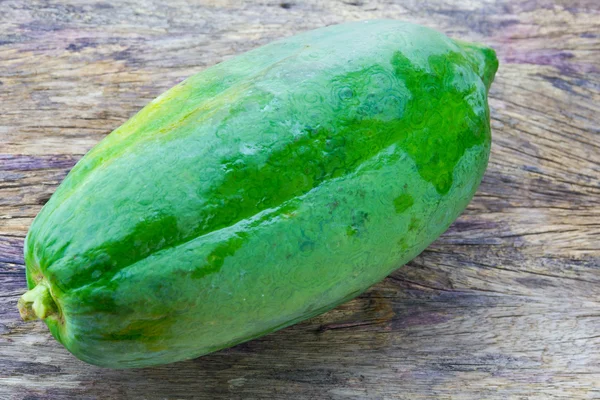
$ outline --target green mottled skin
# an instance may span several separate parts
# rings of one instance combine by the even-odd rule
[[[268,333],[323,312],[357,295],[417,255],[446,229],[470,201],[486,168],[491,143],[487,91],[498,66],[494,52],[488,48],[454,41],[430,29],[402,22],[382,20],[330,26],[273,43],[205,70],[165,92],[94,148],[77,164],[35,220],[26,239],[25,253],[29,288],[41,283],[48,286],[54,302],[44,311],[45,321],[55,337],[80,359],[98,365],[117,368],[139,367],[192,358]]]

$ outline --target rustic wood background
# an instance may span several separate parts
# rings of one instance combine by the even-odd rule
[[[283,398],[346,399],[507,399],[600,398],[600,3],[596,0],[561,1],[473,0],[421,1],[357,0],[335,1],[131,0],[127,1],[63,0],[0,0],[0,399],[279,399]],[[22,254],[23,239],[32,220],[76,161],[102,138],[140,109],[145,103],[184,78],[226,58],[284,36],[343,21],[382,17],[407,20],[433,27],[455,37],[487,43],[497,50],[501,65],[490,95],[494,143],[489,168],[475,200],[449,231],[413,261],[357,299],[322,316],[271,335],[195,360],[150,369],[119,371],[102,369],[79,362],[54,340],[42,322],[22,323],[15,305],[26,287]]]

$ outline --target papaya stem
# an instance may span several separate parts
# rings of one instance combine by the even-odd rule
[[[38,319],[44,319],[53,314],[57,314],[57,307],[50,293],[48,286],[45,283],[41,282],[33,288],[22,295],[18,302],[18,308],[22,319],[26,321]]]

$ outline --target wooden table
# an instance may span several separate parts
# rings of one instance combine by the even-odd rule
[[[17,0],[0,3],[0,399],[279,399],[283,398],[348,399],[424,399],[428,398],[505,399],[600,398],[600,3],[596,0],[560,1],[392,1],[376,0],[259,2],[224,0],[199,1]],[[118,371],[102,369],[79,362],[52,338],[43,322],[23,323],[15,306],[25,287],[22,245],[29,224],[72,166],[91,147],[157,95],[189,75],[226,58],[279,38],[320,26],[352,20],[384,17],[407,20],[439,29],[453,37],[484,42],[497,49],[501,65],[490,95],[494,142],[489,168],[475,199],[452,227],[420,256],[357,299],[319,317],[265,337],[195,360],[150,369]]]

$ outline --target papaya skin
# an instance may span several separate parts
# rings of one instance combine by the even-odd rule
[[[487,166],[491,141],[487,92],[499,65],[493,49],[454,40],[428,28],[397,21],[377,20],[330,26],[278,41],[205,69],[164,93],[104,139],[78,162],[33,222],[24,243],[28,291],[18,305],[23,318],[43,318],[55,338],[80,359],[106,368],[144,367],[193,358],[255,338],[324,312],[358,295],[419,254],[457,218],[474,195]]]

